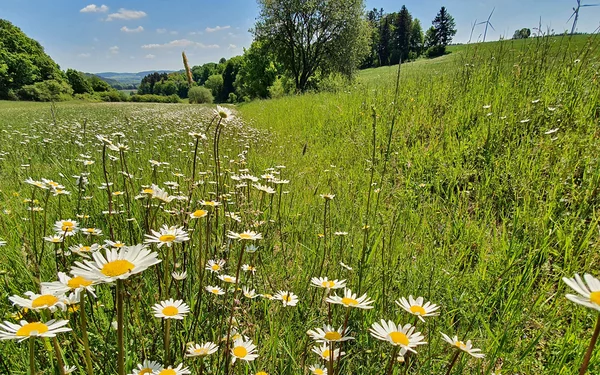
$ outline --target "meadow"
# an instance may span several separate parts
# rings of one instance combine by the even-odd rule
[[[0,341],[0,374],[66,374],[65,367],[77,374],[153,373],[163,375],[200,374],[576,374],[592,336],[598,312],[570,302],[564,295],[573,292],[561,279],[586,272],[599,277],[600,125],[600,54],[597,36],[498,42],[457,47],[447,56],[401,66],[365,70],[348,86],[335,91],[259,101],[228,108],[179,104],[95,103],[0,103],[0,315],[8,322],[62,320],[70,330],[53,337]],[[42,282],[53,282],[64,271],[65,296],[36,305]],[[383,320],[414,327],[421,335],[407,329],[397,342],[392,334],[379,340],[372,325]],[[440,307],[429,316],[402,306],[401,298],[420,297]],[[593,352],[588,373],[600,373],[600,356]],[[464,352],[468,340],[486,356],[482,359]],[[78,277],[92,281],[74,286],[67,282]],[[167,303],[153,309],[154,305],[172,298],[186,304]],[[34,292],[28,303],[13,298]],[[418,353],[400,352],[398,342]],[[459,337],[446,342],[441,333]]]

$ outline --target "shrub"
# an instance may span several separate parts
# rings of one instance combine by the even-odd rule
[[[55,80],[48,80],[46,81],[38,82],[32,85],[28,85],[24,86],[19,90],[18,95],[22,100],[43,101],[45,102],[50,101],[61,101],[70,100],[73,93],[73,90],[67,82]]]
[[[445,46],[441,45],[437,45],[439,46],[434,46],[430,47],[427,51],[427,56],[430,58],[438,57],[443,55],[446,53],[446,49]]]
[[[115,90],[109,90],[111,91],[95,93],[97,94],[95,95],[100,98],[102,101],[107,102],[124,102],[128,101],[128,97],[123,93],[119,91]]]
[[[149,94],[141,95],[131,95],[131,102],[141,102],[148,103],[146,102],[167,103],[180,103],[180,98],[176,95],[165,96]]]
[[[278,78],[277,78],[273,84],[273,85],[268,88],[269,96],[274,99],[282,97],[286,94],[285,89],[282,79]]]
[[[200,86],[190,88],[188,94],[189,102],[193,104],[211,104],[214,98],[211,92],[208,88]]]

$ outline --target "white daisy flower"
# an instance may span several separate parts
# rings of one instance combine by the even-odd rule
[[[251,291],[249,287],[244,286],[242,289],[242,291],[243,295],[247,298],[252,299],[259,297],[260,295],[255,292],[255,289],[251,289]]]
[[[169,196],[169,194],[158,186],[153,184],[151,188],[152,192],[152,197],[160,200],[165,203],[169,203],[173,201],[175,198],[174,196]]]
[[[145,236],[146,238],[145,243],[157,243],[158,249],[164,245],[171,247],[173,243],[180,243],[189,240],[189,234],[181,227],[174,226],[168,227],[167,225],[163,225],[158,231],[151,230],[152,235],[146,234]]]
[[[237,233],[230,231],[228,231],[227,236],[228,238],[240,240],[249,240],[254,241],[260,239],[262,239],[262,235],[253,231],[246,231],[241,233]]]
[[[133,369],[132,373],[128,375],[151,375],[163,369],[163,365],[159,363],[154,361],[144,360],[143,363],[137,365],[137,369]]]
[[[184,272],[172,272],[172,277],[176,280],[181,281],[187,278],[187,271],[182,271]]]
[[[344,292],[344,297],[340,297],[336,295],[331,296],[326,299],[327,302],[335,304],[340,304],[346,307],[354,307],[364,309],[371,309],[374,307],[370,305],[375,301],[370,300],[365,293],[361,297],[357,297],[357,294],[353,294],[351,290],[345,287]]]
[[[223,289],[217,286],[206,286],[205,289],[206,290],[210,293],[217,295],[224,295],[225,293]]]
[[[196,219],[201,218],[207,216],[208,212],[208,211],[200,209],[199,209],[195,211],[189,214],[192,219]]]
[[[328,290],[335,289],[344,288],[346,285],[346,280],[330,280],[326,277],[312,277],[311,282],[314,286],[324,288]]]
[[[311,366],[310,365],[309,369],[313,375],[327,375],[327,369],[324,367],[318,364],[317,365]]]
[[[308,330],[307,333],[311,338],[317,342],[338,342],[352,340],[355,338],[346,335],[350,332],[348,328],[339,327],[337,330],[333,327],[328,325],[323,325],[323,328],[317,328],[314,330]]]
[[[68,220],[62,220],[56,221],[54,225],[54,229],[57,235],[62,236],[72,236],[76,234],[79,229],[78,226],[78,222],[75,221],[71,219],[66,219]]]
[[[97,280],[90,280],[80,276],[74,276],[72,277],[62,272],[58,272],[58,281],[48,282],[41,282],[41,290],[42,294],[63,295],[70,292],[74,292],[78,297],[82,290],[86,290],[95,295],[93,286]]]
[[[228,275],[224,274],[222,275],[218,275],[218,278],[222,281],[229,283],[237,283],[237,279],[233,276]]]
[[[438,316],[440,312],[435,312],[441,307],[426,301],[425,305],[423,297],[418,297],[414,299],[411,294],[408,299],[403,297],[396,301],[395,300],[396,304],[411,314],[416,315],[422,322],[426,321],[422,317],[434,316]]]
[[[221,259],[222,260],[209,260],[206,265],[205,269],[210,271],[213,273],[218,273],[223,270],[223,268],[225,264],[225,260]]]
[[[102,235],[102,230],[97,228],[83,228],[81,229],[81,233],[82,233],[89,236],[98,236]]]
[[[29,322],[22,320],[17,324],[6,321],[4,323],[0,323],[0,340],[17,340],[20,342],[30,337],[55,337],[57,333],[72,331],[71,329],[65,326],[70,322],[67,320],[51,320],[45,323],[41,322]]]
[[[109,247],[118,248],[116,249],[126,246],[126,244],[120,241],[116,241],[106,240],[104,241],[106,245],[107,246],[111,246]]]
[[[212,342],[208,342],[201,345],[197,344],[192,344],[188,346],[186,357],[204,357],[214,353],[218,350],[218,346]]]
[[[372,336],[380,340],[388,342],[395,346],[400,346],[409,351],[416,353],[416,352],[413,348],[418,347],[416,346],[427,344],[423,341],[424,337],[420,332],[415,332],[415,327],[410,324],[407,324],[403,326],[397,325],[391,320],[386,321],[382,319],[380,323],[374,322],[369,330]]]
[[[323,343],[320,347],[315,345],[312,349],[312,351],[320,356],[322,360],[329,361],[330,357],[333,353],[333,360],[334,362],[341,356],[345,355],[345,352],[340,352],[339,348],[334,350],[332,354],[329,348],[329,347],[328,343]]]
[[[88,246],[82,245],[84,244],[78,244],[80,245],[75,245],[68,247],[71,252],[81,256],[86,257],[91,253],[98,251],[101,247],[97,244],[93,244]]]
[[[203,206],[216,207],[220,205],[221,205],[221,203],[216,201],[208,200],[203,200],[199,201],[199,204]]]
[[[234,341],[231,351],[232,357],[232,364],[238,359],[248,361],[252,361],[258,357],[258,354],[256,354],[256,347],[251,340],[244,341],[242,337]]]
[[[576,273],[573,278],[568,278],[564,277],[563,280],[566,284],[580,295],[567,294],[566,298],[573,302],[595,310],[600,311],[600,281],[591,275],[589,274],[585,274],[583,279]]]
[[[89,280],[94,280],[99,279],[105,282],[111,282],[120,279],[126,279],[132,275],[142,272],[151,266],[161,262],[157,253],[147,249],[145,245],[138,244],[134,246],[128,246],[118,249],[107,249],[104,257],[99,251],[92,254],[93,260],[85,260],[83,263],[75,261],[75,265],[72,269],[72,274],[76,276],[81,276]]]
[[[178,366],[174,368],[171,366],[164,368],[159,371],[156,371],[152,374],[159,375],[187,375],[191,374],[191,371],[187,368],[189,367],[183,367],[183,364],[179,364]]]
[[[274,299],[283,301],[282,302],[284,307],[291,306],[296,306],[299,300],[298,296],[293,293],[294,292],[282,291],[278,291],[273,298]]]
[[[256,270],[256,267],[247,264],[243,264],[245,265],[242,265],[242,270],[246,272],[252,272],[250,273],[255,274]]]
[[[190,311],[189,307],[181,300],[175,300],[171,299],[163,301],[154,305],[152,308],[154,312],[154,316],[158,318],[183,320],[183,319]]]
[[[56,295],[52,294],[37,294],[29,291],[24,294],[29,298],[24,298],[17,295],[14,295],[8,298],[13,304],[22,307],[33,310],[41,310],[48,309],[53,312],[58,309],[65,311],[66,309],[66,297],[61,294]]]
[[[484,358],[486,354],[480,353],[482,349],[473,348],[471,340],[469,340],[465,343],[459,340],[457,336],[450,338],[447,334],[441,333],[444,340],[451,345],[454,346],[476,358]]]

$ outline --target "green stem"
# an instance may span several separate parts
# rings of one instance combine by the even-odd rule
[[[454,356],[453,356],[451,361],[448,366],[448,368],[446,372],[446,375],[450,375],[452,369],[457,361],[459,357],[462,352],[461,350],[457,349],[455,352]]]
[[[85,305],[85,301],[86,291],[82,289],[80,296],[80,321],[83,343],[84,343],[85,355],[86,371],[88,375],[93,375],[93,367],[91,359],[91,355],[88,336],[87,331],[87,323]]]
[[[117,300],[117,336],[118,358],[118,375],[125,375],[124,362],[124,334],[123,319],[124,315],[123,306],[123,280],[118,279],[116,288]]]
[[[229,320],[227,334],[225,353],[226,353],[225,362],[225,374],[229,373],[228,372],[229,360],[229,349],[230,343],[231,329],[233,321],[234,310],[235,304],[235,299],[237,292],[239,281],[239,275],[245,250],[246,245],[244,240],[242,246],[241,253],[239,258],[236,272],[236,276],[234,289]]]
[[[29,342],[29,359],[30,375],[35,375],[36,373],[35,358],[35,339],[34,337],[30,337]]]
[[[171,364],[170,357],[170,352],[169,348],[170,344],[170,334],[171,320],[169,319],[165,319],[165,323],[164,342],[165,362],[165,366],[167,366]]]
[[[387,375],[391,375],[393,371],[393,367],[395,359],[398,353],[399,347],[400,346],[394,346],[389,361],[386,373]]]
[[[584,357],[583,363],[582,364],[580,368],[579,375],[583,375],[586,373],[592,353],[597,341],[598,337],[600,333],[600,314],[596,323],[595,329],[588,348]]]

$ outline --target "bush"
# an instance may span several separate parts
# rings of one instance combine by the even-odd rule
[[[176,95],[164,96],[149,94],[143,95],[132,95],[130,99],[133,102],[141,102],[146,103],[150,102],[161,103],[180,103],[180,98]]]
[[[279,98],[284,96],[286,92],[285,89],[284,84],[281,78],[277,78],[273,84],[273,85],[268,88],[269,96],[274,99]]]
[[[23,86],[18,93],[19,98],[23,100],[40,101],[46,102],[51,101],[61,101],[70,100],[74,91],[67,82],[55,80],[48,80],[46,81],[38,82],[32,85]]]
[[[110,90],[112,91],[102,92],[96,93],[96,96],[100,98],[102,101],[107,102],[124,102],[128,101],[128,99],[127,95],[119,91],[115,90]]]
[[[214,98],[211,92],[208,88],[200,86],[196,86],[189,89],[188,94],[189,102],[193,104],[211,104]]]
[[[430,47],[427,51],[427,56],[430,58],[438,57],[443,55],[446,53],[446,49],[445,46],[441,45],[437,45],[439,46],[434,46]]]

